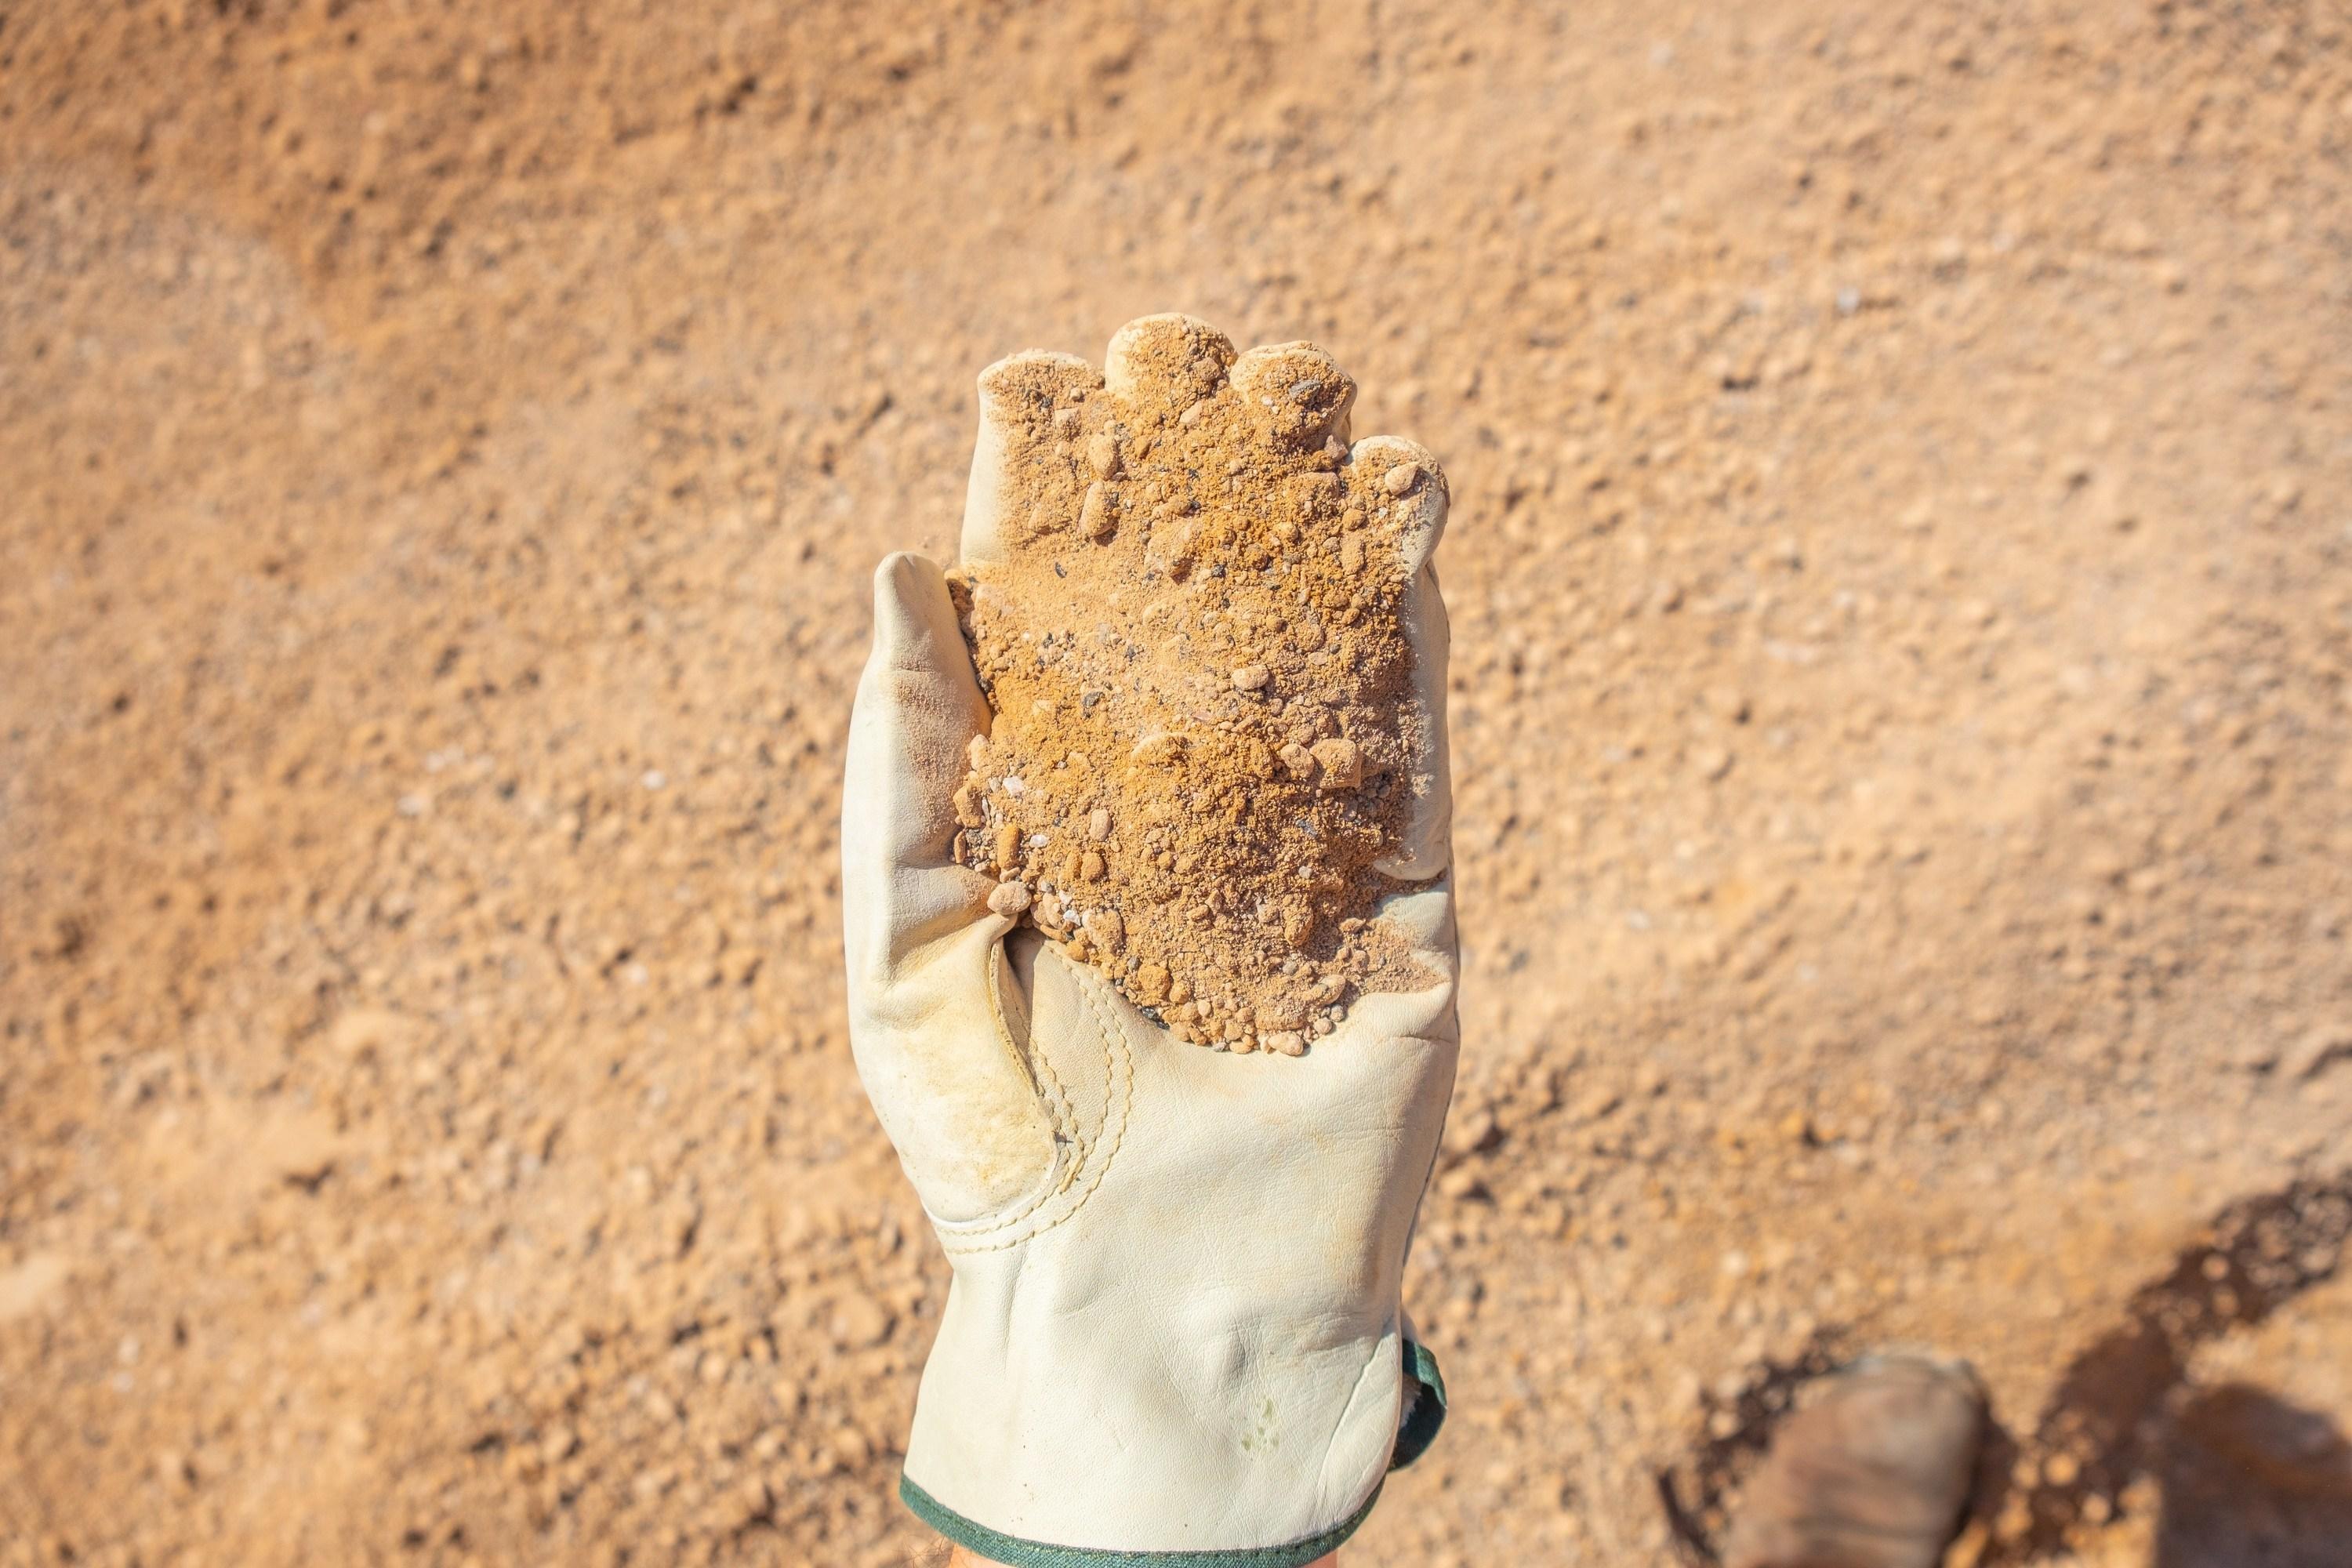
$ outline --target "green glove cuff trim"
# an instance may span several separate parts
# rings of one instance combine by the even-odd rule
[[[1316,1536],[1285,1545],[1263,1548],[1132,1552],[1058,1546],[1008,1536],[966,1519],[940,1503],[904,1473],[898,1489],[901,1500],[923,1521],[944,1537],[1005,1568],[1300,1568],[1336,1550],[1358,1530],[1378,1500],[1379,1487],[1349,1518]]]
[[[1401,1426],[1390,1467],[1391,1471],[1411,1466],[1433,1445],[1444,1425],[1447,1410],[1446,1391],[1436,1357],[1424,1346],[1409,1341],[1404,1343],[1406,1374],[1419,1388]]]

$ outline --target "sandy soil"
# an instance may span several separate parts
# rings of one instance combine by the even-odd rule
[[[1982,1560],[2187,1564],[2222,1541],[2327,1527],[2305,1470],[2352,1418],[2352,1290],[2333,1280],[2352,1147],[2352,33],[2326,4],[1519,5],[453,5],[158,2],[13,7],[0,28],[0,1563],[902,1562],[922,1543],[888,1487],[944,1274],[853,1078],[842,1026],[834,837],[838,758],[877,555],[953,540],[982,364],[1028,345],[1093,354],[1121,321],[1181,308],[1253,342],[1314,338],[1359,377],[1358,430],[1410,432],[1446,465],[1465,1073],[1408,1287],[1457,1396],[1447,1439],[1390,1493],[1350,1562],[1653,1563],[1707,1523],[1778,1397],[1838,1345],[1923,1341],[1976,1359],[2015,1443],[1965,1551]],[[2198,1468],[2282,1445],[2274,1508]]]
[[[1392,437],[1347,438],[1353,384],[1328,354],[1304,342],[1235,352],[1212,326],[1166,314],[1121,327],[1100,371],[1074,356],[1023,354],[983,372],[972,500],[951,592],[992,721],[954,797],[956,860],[999,879],[989,903],[1048,935],[1187,1044],[1298,1057],[1343,1021],[1352,995],[1433,984],[1377,918],[1381,900],[1442,871],[1445,804],[1438,730],[1445,679],[1441,656],[1423,663],[1411,638],[1446,509],[1444,479],[1426,450]]]

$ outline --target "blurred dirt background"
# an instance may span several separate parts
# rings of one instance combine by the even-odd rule
[[[1980,1561],[2342,1563],[2352,1285],[2335,1274],[2352,1150],[2352,20],[2335,4],[1402,3],[919,5],[89,0],[0,8],[0,1563],[903,1563],[924,1543],[889,1488],[945,1273],[854,1080],[843,1032],[835,856],[838,757],[879,553],[952,542],[982,364],[1028,345],[1097,354],[1124,319],[1181,308],[1248,342],[1317,338],[1360,378],[1358,433],[1410,433],[1448,466],[1465,1069],[1408,1289],[1454,1389],[1454,1425],[1349,1550],[1364,1565],[1697,1559],[1776,1399],[1843,1347],[1926,1342],[1978,1362],[2010,1438],[1959,1555]]]

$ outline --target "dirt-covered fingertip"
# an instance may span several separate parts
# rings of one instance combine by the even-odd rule
[[[1417,573],[1429,562],[1443,536],[1450,509],[1450,490],[1444,473],[1433,454],[1417,443],[1392,436],[1375,436],[1354,444],[1349,458],[1353,491],[1389,511],[1398,521],[1406,574]]]
[[[1282,443],[1295,447],[1317,446],[1336,437],[1343,445],[1349,436],[1349,420],[1357,390],[1355,382],[1328,352],[1312,342],[1303,341],[1253,348],[1234,362],[1229,377],[1254,423]]]
[[[976,383],[982,416],[1017,423],[1041,423],[1050,420],[1057,407],[1077,395],[1079,400],[1102,384],[1102,377],[1087,362],[1076,355],[1053,351],[1031,350],[1007,355],[982,369]]]
[[[1389,895],[1379,903],[1372,921],[1377,930],[1405,946],[1426,982],[1410,990],[1363,993],[1351,1002],[1342,1033],[1370,1038],[1428,1038],[1449,1035],[1459,966],[1457,938],[1450,876],[1441,876],[1423,887]]]
[[[1111,337],[1105,354],[1104,383],[1109,394],[1138,416],[1173,418],[1222,386],[1236,354],[1231,341],[1209,323],[1181,313],[1169,312],[1137,318],[1121,326]]]
[[[1443,951],[1450,958],[1454,950],[1454,903],[1450,875],[1442,870],[1423,886],[1389,894],[1380,901],[1373,914],[1374,921],[1417,954]]]
[[[1102,378],[1093,366],[1076,355],[1048,351],[1026,351],[999,360],[982,371],[976,381],[980,413],[960,543],[960,558],[968,563],[999,561],[1011,552],[1007,512],[1013,472],[1052,438],[1056,416],[1076,417],[1070,411],[1101,390]]]

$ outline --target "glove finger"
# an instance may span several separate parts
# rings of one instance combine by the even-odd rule
[[[1099,391],[1103,378],[1081,358],[1063,353],[1029,350],[988,365],[978,379],[979,417],[959,555],[968,564],[1008,560],[1024,541],[1053,531],[1076,518],[1075,503],[1063,508],[1068,516],[1016,516],[1015,484],[1037,464],[1057,465],[1075,495],[1076,453],[1055,437],[1054,416]]]
[[[1331,1040],[1342,1043],[1333,1054],[1348,1051],[1366,1041],[1394,1039],[1450,1040],[1459,1033],[1454,1013],[1458,957],[1450,876],[1441,876],[1427,885],[1384,899],[1374,918],[1374,927],[1404,946],[1429,980],[1412,991],[1362,993],[1350,1003],[1347,1016]],[[1316,1042],[1320,1055],[1325,1042]]]
[[[1330,439],[1347,443],[1357,385],[1328,352],[1311,342],[1297,342],[1253,348],[1234,362],[1229,375],[1247,416],[1276,445],[1297,450],[1318,447]]]
[[[967,774],[969,743],[988,730],[989,718],[940,568],[921,556],[902,552],[885,557],[876,573],[873,646],[856,699],[848,738],[843,827],[845,901],[871,894],[873,921],[852,920],[852,942],[867,936],[894,957],[907,941],[943,917],[959,923],[985,897],[985,882],[952,864],[953,795]],[[930,869],[950,873],[933,881],[908,876]]]
[[[1210,324],[1181,313],[1170,312],[1137,318],[1124,324],[1113,335],[1105,352],[1104,385],[1128,416],[1155,424],[1174,418],[1198,400],[1213,394],[1236,359],[1232,342]]]
[[[1449,491],[1444,474],[1432,455],[1417,445],[1394,437],[1375,437],[1354,446],[1349,459],[1361,471],[1383,476],[1375,489],[1389,490],[1404,514],[1399,544],[1410,579],[1402,610],[1403,626],[1413,653],[1412,690],[1406,720],[1416,742],[1405,760],[1412,803],[1396,849],[1374,864],[1381,872],[1408,881],[1423,881],[1443,874],[1450,864],[1450,773],[1445,715],[1450,629],[1433,560],[1449,514]],[[1391,479],[1409,466],[1409,482],[1397,488]]]
[[[987,908],[988,879],[952,862],[953,794],[967,773],[966,747],[989,721],[940,570],[928,559],[896,553],[877,570],[874,647],[852,711],[843,812],[843,888],[852,1041],[861,1079],[925,1205],[940,1219],[967,1220],[990,1213],[1025,1191],[1052,1164],[1052,1128],[998,1006],[1002,973],[1000,941],[1012,921]]]

